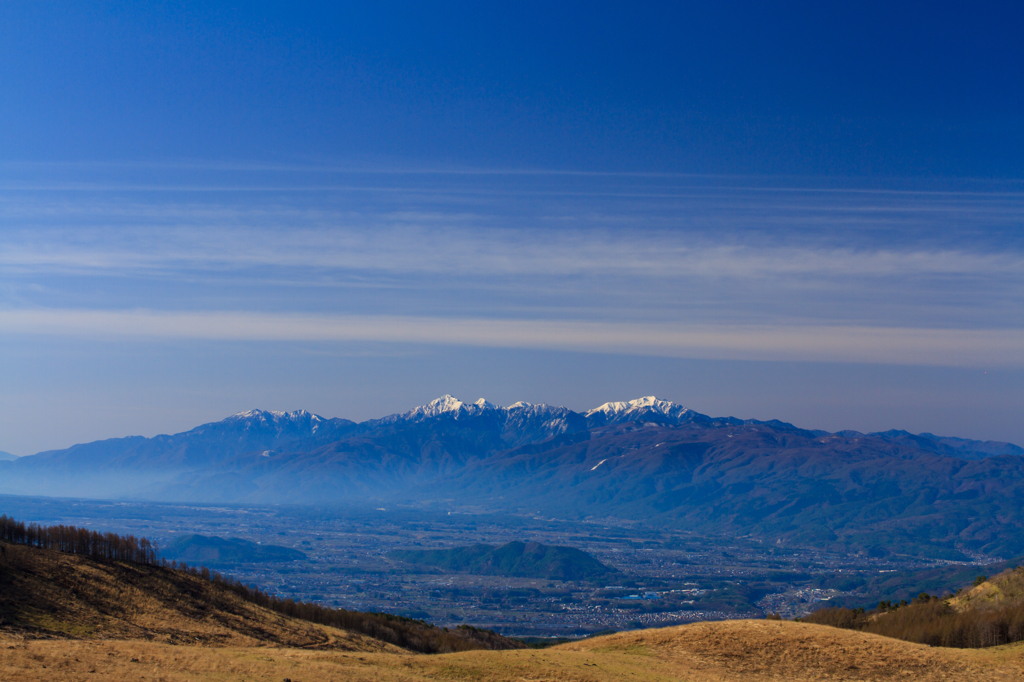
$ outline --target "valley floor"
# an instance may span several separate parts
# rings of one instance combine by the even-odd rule
[[[616,680],[719,682],[774,680],[809,680],[1004,681],[1024,679],[1024,644],[981,650],[938,649],[856,632],[794,622],[754,620],[699,623],[670,628],[622,633],[541,650],[479,651],[442,655],[421,655],[390,652],[312,650],[272,646],[257,647],[177,645],[136,640],[30,639],[0,631],[0,668],[6,681],[35,682],[148,680],[170,682],[289,680],[293,682],[350,681],[414,682],[419,680],[558,681],[598,682]]]

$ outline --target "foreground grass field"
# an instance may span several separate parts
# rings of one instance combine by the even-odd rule
[[[412,621],[374,620],[360,632],[335,628],[258,605],[229,585],[163,566],[117,561],[98,561],[82,555],[0,542],[0,682],[128,681],[173,682],[413,682],[423,680],[518,682],[602,682],[611,680],[717,682],[783,680],[1024,681],[1024,643],[981,649],[949,649],[918,644],[860,631],[807,623],[768,620],[697,623],[678,627],[616,634],[543,650],[507,649],[516,643],[492,633],[458,629],[451,632]],[[978,594],[988,603],[1010,600],[1016,591],[998,580]],[[421,632],[411,640],[391,637],[379,627]],[[445,648],[418,646],[430,641]],[[402,649],[387,641],[404,641]]]
[[[132,640],[28,640],[16,635],[0,634],[0,668],[4,679],[28,682],[87,680],[193,682],[210,681],[225,682],[263,680],[279,682],[350,681],[411,682],[421,680],[445,680],[601,682],[607,680],[632,680],[714,682],[749,680],[921,680],[1007,681],[1024,679],[1024,645],[978,650],[932,648],[862,633],[800,623],[769,621],[731,621],[618,634],[545,650],[475,651],[441,655],[421,655],[391,651],[368,652],[306,649],[272,646],[255,647],[182,645]]]

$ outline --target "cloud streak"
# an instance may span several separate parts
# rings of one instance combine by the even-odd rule
[[[60,336],[137,340],[194,340],[236,342],[374,342],[538,349],[715,359],[864,362],[870,363],[975,367],[1024,367],[1024,329],[983,329],[979,330],[869,327],[863,326],[696,325],[513,319],[456,318],[401,316],[256,314],[231,311],[189,312],[82,310],[0,310],[0,324],[7,334]]]
[[[1011,192],[889,192],[853,188],[741,187],[717,180],[616,176],[484,176],[407,178],[368,173],[345,179],[364,181],[361,192],[308,193],[222,196],[134,192],[118,197],[84,193],[0,194],[0,284],[6,331],[51,333],[96,335],[105,329],[129,337],[296,341],[376,341],[574,349],[693,357],[838,360],[958,365],[1013,364],[1024,295],[1024,245],[1019,229],[1024,197]]]
[[[660,231],[617,233],[606,230],[568,230],[558,231],[493,229],[487,231],[413,226],[397,227],[363,226],[282,232],[262,229],[170,230],[154,236],[141,231],[65,231],[23,234],[9,232],[0,239],[0,268],[120,275],[259,267],[360,271],[407,275],[440,274],[455,276],[500,275],[605,275],[649,278],[722,277],[742,280],[781,277],[996,276],[1024,277],[1024,253],[932,248],[917,244],[910,248],[854,248],[835,246],[752,245],[694,243],[692,235]]]

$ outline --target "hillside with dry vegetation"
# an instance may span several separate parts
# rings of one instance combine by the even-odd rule
[[[923,593],[911,602],[892,603],[883,601],[876,609],[824,608],[803,619],[807,622],[857,630],[934,646],[969,648],[982,648],[1024,641],[1024,567],[1015,567],[990,578],[979,576],[974,584],[945,599]]]
[[[0,541],[0,668],[3,678],[28,682],[87,680],[236,681],[251,680],[415,682],[421,680],[563,680],[581,682],[632,680],[727,682],[771,680],[990,680],[997,682],[1024,679],[1024,644],[973,650],[931,647],[860,631],[815,624],[771,620],[715,622],[615,634],[544,649],[507,649],[511,641],[492,633],[461,628],[450,632],[418,622],[375,614],[359,614],[280,600],[201,570],[166,565],[162,562],[91,558],[97,547],[131,547],[123,538],[90,535],[101,543],[80,548],[84,554]],[[946,606],[951,609],[998,611],[1008,605],[1020,604],[1024,571],[1015,571],[981,583]],[[42,545],[61,533],[37,527],[26,535]],[[333,627],[317,620],[354,622],[361,630]],[[387,639],[417,644],[418,648],[396,646]],[[368,635],[376,627],[382,638]]]
[[[746,682],[831,680],[925,682],[1009,682],[1024,679],[1024,648],[1017,646],[980,650],[934,648],[858,632],[802,623],[761,620],[704,623],[612,635],[542,650],[472,651],[438,655],[380,652],[354,652],[274,647],[237,647],[177,646],[141,640],[31,640],[0,634],[0,670],[20,682],[59,682],[75,680],[193,682],[201,681],[238,682],[260,680],[303,682],[417,682],[431,680],[498,682],[544,681],[589,682],[640,680],[662,682]]]
[[[69,526],[38,526],[0,516],[0,628],[10,633],[33,637],[124,638],[166,642],[248,646],[262,644],[309,648],[377,650],[390,646],[425,653],[517,648],[525,645],[488,631],[471,628],[442,629],[417,620],[384,614],[356,612],[278,598],[204,568],[197,568],[158,559],[147,539],[107,534]]]
[[[185,571],[125,562],[99,562],[82,556],[4,543],[0,545],[0,628],[9,635],[31,639],[65,638],[138,640],[174,644],[195,644],[243,646],[271,645],[363,651],[384,651],[390,647],[377,639],[292,618],[251,603],[210,580]]]

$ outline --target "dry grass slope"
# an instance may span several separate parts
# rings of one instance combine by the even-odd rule
[[[604,682],[614,680],[717,682],[792,680],[1010,681],[1024,679],[1024,645],[1013,645],[982,650],[961,650],[934,648],[860,632],[804,623],[772,621],[732,621],[617,634],[542,650],[472,651],[439,655],[414,654],[370,638],[286,617],[243,600],[232,592],[202,578],[153,566],[94,562],[79,556],[7,544],[0,555],[0,679],[24,682],[102,681],[227,682],[260,680],[402,682],[441,680]]]
[[[988,610],[1024,604],[1024,568],[1018,567],[1013,569],[1006,570],[960,593],[950,600],[950,606],[959,612],[970,609],[983,610]]]
[[[153,566],[115,562],[99,563],[80,556],[4,543],[0,548],[0,629],[9,634],[32,638],[132,639],[173,644],[201,644],[227,646],[276,645],[305,648],[324,648],[363,651],[399,650],[375,639],[290,618],[251,604],[212,582],[184,573]]]
[[[429,680],[604,682],[614,680],[724,682],[786,680],[797,682],[814,680],[985,681],[1000,682],[1024,679],[1024,648],[1016,645],[981,651],[937,649],[855,632],[792,622],[734,621],[619,634],[545,650],[477,651],[440,655],[349,652],[271,647],[231,647],[181,646],[134,640],[31,640],[0,634],[0,668],[8,679],[30,682],[83,680],[193,682],[204,680],[227,682],[256,680],[306,682],[409,682]]]
[[[968,648],[981,648],[1024,642],[1024,568],[1007,570],[990,580],[984,580],[965,592],[961,589],[955,597],[943,599],[923,593],[910,603],[897,604],[882,601],[876,609],[823,608],[803,618],[804,622],[856,630],[933,646]]]

